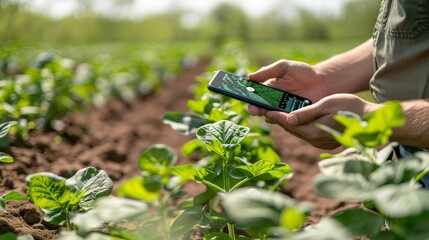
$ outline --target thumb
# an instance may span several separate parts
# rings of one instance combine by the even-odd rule
[[[287,123],[291,125],[301,125],[306,124],[312,121],[320,116],[319,108],[317,108],[312,106],[308,106],[295,111],[294,111],[289,114],[287,118]]]
[[[276,78],[281,76],[285,74],[288,63],[286,60],[280,60],[276,62],[264,67],[260,68],[260,69],[253,73],[248,74],[248,78],[253,81],[260,82],[262,82],[272,78]]]

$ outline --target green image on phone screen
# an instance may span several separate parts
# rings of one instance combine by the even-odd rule
[[[234,94],[249,98],[257,102],[259,102],[282,109],[283,109],[287,112],[291,112],[304,106],[308,105],[310,102],[307,100],[300,100],[295,96],[273,88],[267,87],[267,86],[250,81],[245,78],[227,74],[224,77],[224,78],[220,87],[224,90]]]

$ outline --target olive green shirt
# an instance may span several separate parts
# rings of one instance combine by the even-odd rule
[[[429,0],[383,0],[374,30],[373,36],[374,52],[374,60],[375,72],[370,82],[370,88],[373,95],[377,102],[383,102],[389,100],[429,99]]]

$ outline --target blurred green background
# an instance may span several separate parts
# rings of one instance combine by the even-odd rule
[[[282,58],[302,61],[312,64],[354,47],[371,37],[375,21],[379,11],[380,0],[230,0],[54,0],[0,0],[0,122],[12,119],[23,119],[20,123],[22,136],[39,123],[58,129],[55,123],[57,117],[67,112],[83,109],[87,106],[102,106],[115,96],[129,101],[137,94],[150,94],[172,79],[185,69],[192,68],[199,58],[212,59],[217,69],[238,68],[245,72],[254,71],[259,67]],[[239,50],[224,51],[228,45],[239,46]],[[364,92],[360,95],[371,100],[370,92]],[[216,59],[223,56],[224,64],[216,64]]]
[[[252,15],[233,1],[220,2],[207,12],[202,13],[195,9],[191,10],[184,4],[175,6],[173,1],[166,10],[132,16],[126,12],[138,6],[138,0],[106,0],[100,3],[110,7],[103,11],[99,10],[100,1],[82,0],[75,0],[74,10],[62,15],[56,14],[35,7],[37,1],[15,0],[0,0],[0,40],[2,44],[14,44],[22,47],[29,46],[62,46],[96,44],[107,45],[107,49],[115,50],[115,44],[172,43],[187,43],[192,42],[192,46],[210,49],[233,39],[242,41],[249,46],[257,46],[257,50],[264,46],[278,46],[286,42],[335,42],[341,49],[351,46],[370,38],[378,11],[380,0],[343,0],[341,6],[335,6],[338,12],[300,6],[297,0],[270,1],[270,8],[262,14]],[[276,50],[272,47],[263,52],[272,52]],[[254,4],[250,0],[248,4]],[[192,4],[191,0],[186,3]]]

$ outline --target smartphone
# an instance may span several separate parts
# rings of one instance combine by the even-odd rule
[[[248,103],[268,110],[281,111],[288,113],[311,104],[310,100],[287,92],[264,85],[259,83],[250,81],[245,77],[238,76],[234,74],[223,71],[216,71],[209,83],[208,88],[210,90]]]

